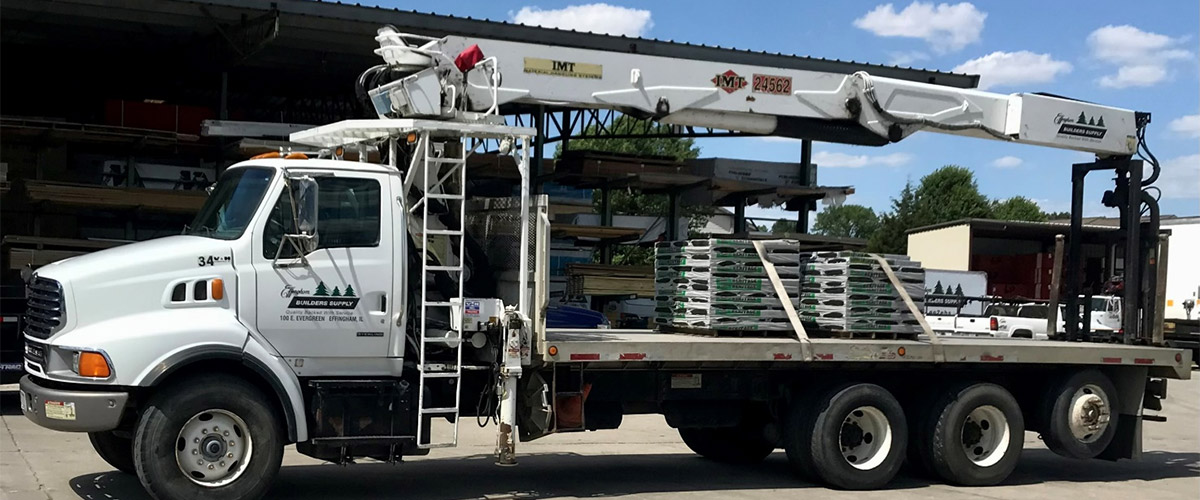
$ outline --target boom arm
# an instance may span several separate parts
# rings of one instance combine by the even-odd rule
[[[637,116],[652,117],[662,123],[719,128],[744,132],[865,145],[884,145],[923,130],[1090,152],[1103,156],[1135,154],[1139,112],[1039,94],[1001,94],[873,76],[863,72],[847,74],[723,63],[456,36],[433,39],[403,35],[385,27],[377,38],[387,65],[373,68],[376,72],[398,72],[405,76],[369,90],[380,117],[448,117],[457,111],[494,112],[500,105],[519,104],[615,109]]]

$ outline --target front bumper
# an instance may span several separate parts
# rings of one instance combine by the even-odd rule
[[[38,380],[26,374],[20,381],[20,405],[25,416],[38,425],[54,430],[72,432],[95,432],[112,430],[118,427],[129,397],[127,392],[56,389],[40,384]]]

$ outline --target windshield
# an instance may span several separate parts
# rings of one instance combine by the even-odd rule
[[[190,226],[185,230],[185,234],[202,236],[225,240],[237,239],[242,235],[249,224],[269,185],[275,169],[260,167],[229,169],[221,176],[212,192]]]

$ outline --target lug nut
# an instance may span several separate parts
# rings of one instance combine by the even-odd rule
[[[209,470],[214,470],[215,468],[215,466],[211,464],[209,464],[208,467]]]
[[[215,432],[219,431],[219,427],[214,425],[213,430]]]
[[[193,455],[197,455],[198,454],[198,450],[197,449],[193,449],[192,452]]]
[[[198,438],[194,438],[194,443],[199,443],[200,441],[201,440],[197,437]]]
[[[202,429],[202,434],[207,434],[208,432],[208,430],[206,429]]]
[[[227,458],[232,458],[235,456],[231,453],[228,453],[227,456]]]
[[[227,437],[230,434],[229,431],[225,431],[224,430],[223,435]]]
[[[219,466],[224,467],[225,467],[225,463],[226,462],[222,461],[220,463],[219,461]]]
[[[198,460],[197,463],[198,465],[203,466],[204,464],[203,460]]]
[[[235,442],[233,441],[229,441],[229,446],[231,447],[235,446]]]

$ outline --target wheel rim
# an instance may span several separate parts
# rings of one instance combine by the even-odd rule
[[[1109,425],[1111,418],[1111,410],[1106,393],[1096,385],[1088,384],[1078,389],[1073,395],[1071,402],[1068,424],[1073,437],[1081,443],[1091,443],[1100,439]]]
[[[889,454],[893,438],[890,422],[884,413],[875,407],[863,406],[851,411],[845,418],[839,434],[839,447],[844,458],[849,465],[860,470],[870,470],[882,464]]]
[[[185,423],[177,437],[176,446],[177,464],[184,475],[197,484],[208,487],[219,487],[233,482],[245,471],[251,457],[252,449],[252,439],[244,420],[230,411],[218,409],[212,409],[198,413]]]
[[[967,457],[977,466],[986,467],[996,464],[1005,456],[1011,438],[1009,424],[1003,412],[997,407],[988,405],[977,407],[967,415],[962,427],[962,446]]]

